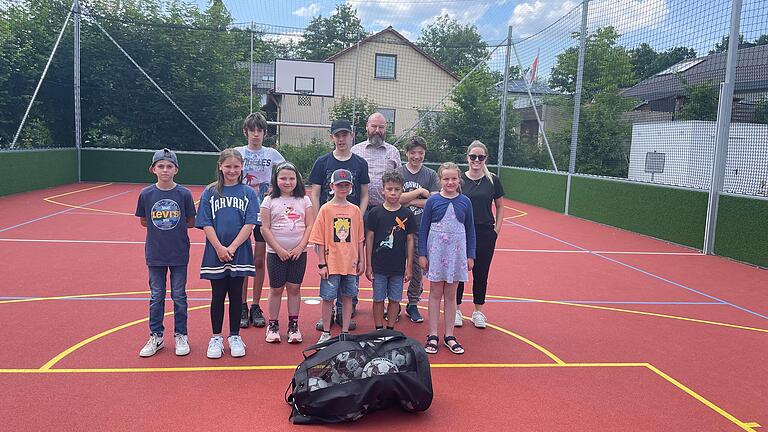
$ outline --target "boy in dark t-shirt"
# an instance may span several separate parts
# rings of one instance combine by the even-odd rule
[[[402,174],[396,171],[386,171],[382,177],[382,189],[385,201],[383,205],[375,207],[369,211],[366,229],[366,243],[367,263],[366,276],[373,284],[373,313],[376,330],[383,328],[384,300],[388,298],[387,315],[387,329],[394,329],[403,295],[403,284],[411,279],[414,243],[416,228],[413,212],[400,204],[404,181]]]
[[[175,183],[173,179],[178,172],[178,162],[175,153],[166,148],[155,152],[149,171],[157,176],[157,182],[143,189],[139,196],[135,216],[140,218],[142,226],[146,227],[145,255],[149,276],[149,284],[151,293],[149,309],[150,338],[138,354],[142,357],[150,357],[164,346],[163,335],[163,323],[166,288],[166,274],[170,269],[171,295],[174,305],[175,354],[182,356],[190,352],[187,335],[187,308],[186,283],[190,244],[187,229],[193,227],[196,213],[191,192],[186,188]]]

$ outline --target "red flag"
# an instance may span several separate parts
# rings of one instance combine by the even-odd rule
[[[537,55],[534,60],[530,69],[530,83],[533,83],[535,79],[536,74],[538,65],[538,55]]]

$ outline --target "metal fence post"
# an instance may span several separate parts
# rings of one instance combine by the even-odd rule
[[[508,32],[507,43],[505,56],[504,77],[500,109],[500,125],[498,149],[497,164],[497,175],[501,177],[501,167],[503,163],[503,157],[505,141],[507,117],[506,111],[507,111],[508,88],[510,60],[510,53],[512,33],[512,27],[508,26]]]
[[[572,126],[568,173],[567,178],[564,214],[569,215],[569,206],[572,176],[575,171],[576,154],[578,139],[578,135],[580,116],[580,110],[582,91],[584,62],[586,46],[588,7],[589,0],[584,0],[582,4],[582,20],[581,25],[577,73]]]
[[[704,245],[703,250],[704,254],[713,254],[714,250],[719,197],[723,185],[729,138],[736,67],[738,55],[742,0],[734,0],[732,4],[729,41],[728,47],[725,80],[721,85],[716,126],[715,154],[714,155],[708,204]]]
[[[75,142],[77,157],[77,178],[79,183],[81,180],[81,138],[81,98],[80,75],[80,7],[79,0],[75,0],[73,7],[74,17],[74,36],[73,73],[74,109]]]

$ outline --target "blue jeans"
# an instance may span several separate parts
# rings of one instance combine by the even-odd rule
[[[186,291],[185,289],[187,278],[187,265],[181,266],[148,266],[150,292],[149,319],[150,332],[158,334],[162,336],[164,331],[163,320],[165,311],[166,279],[167,270],[170,269],[171,292],[171,297],[174,303],[174,332],[180,334],[187,335],[187,326],[188,308]]]
[[[328,279],[320,279],[320,297],[325,301],[331,301],[338,298],[339,300],[343,296],[356,297],[358,293],[358,276],[354,275],[329,275]]]
[[[404,275],[386,275],[374,273],[373,290],[373,302],[383,302],[386,298],[393,302],[398,302],[402,301],[403,293]]]

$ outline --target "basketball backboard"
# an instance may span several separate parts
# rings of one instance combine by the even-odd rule
[[[280,94],[308,95],[315,96],[334,97],[335,63],[330,62],[281,59],[275,59],[275,93]]]

